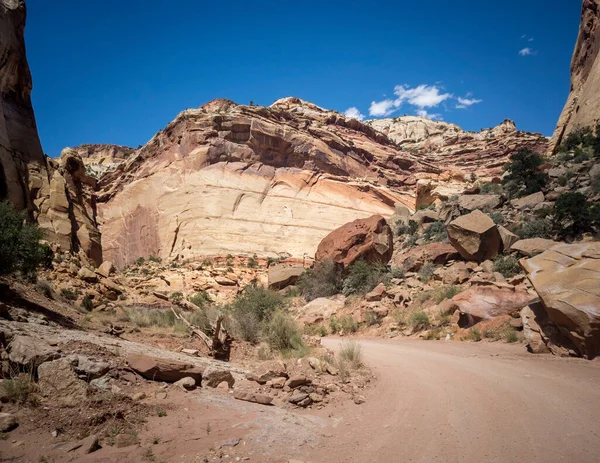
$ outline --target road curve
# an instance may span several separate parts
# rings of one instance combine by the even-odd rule
[[[523,346],[498,343],[461,343],[457,342],[361,340],[364,362],[374,370],[378,377],[377,386],[368,392],[366,404],[349,406],[334,415],[343,418],[326,435],[330,436],[302,459],[321,463],[336,462],[575,462],[600,462],[600,362],[526,354]],[[338,347],[340,340],[326,338],[322,344],[333,349]]]

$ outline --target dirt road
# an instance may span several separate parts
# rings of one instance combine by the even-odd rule
[[[600,362],[526,354],[522,345],[409,341],[361,341],[364,360],[379,376],[378,384],[368,395],[367,404],[350,406],[337,415],[342,418],[313,453],[297,456],[303,460],[322,463],[335,462],[585,462],[600,462]],[[327,339],[322,342],[329,348],[338,348],[339,340]]]

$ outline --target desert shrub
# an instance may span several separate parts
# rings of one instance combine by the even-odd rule
[[[304,297],[308,301],[321,297],[328,297],[340,293],[342,289],[342,278],[340,269],[336,266],[334,262],[330,260],[327,260],[316,263],[313,269],[307,269],[301,276],[297,284],[297,286]]]
[[[482,335],[479,329],[474,328],[469,331],[469,339],[473,340],[473,341],[477,342],[481,341],[482,337]]]
[[[518,274],[522,271],[517,258],[513,256],[507,255],[497,255],[493,260],[494,263],[493,268],[494,272],[498,272],[502,274],[505,278],[510,278]]]
[[[265,340],[273,350],[282,351],[302,348],[303,344],[301,333],[297,324],[290,315],[282,311],[276,311],[265,326]]]
[[[451,299],[458,294],[463,291],[462,287],[458,285],[451,285],[447,286],[444,286],[437,290],[433,296],[436,303],[439,303],[446,299]]]
[[[383,282],[386,275],[386,268],[384,265],[377,263],[369,263],[361,259],[353,263],[349,268],[349,272],[347,276],[343,281],[342,293],[347,296],[354,294],[365,294],[374,289],[379,283]]]
[[[546,184],[548,180],[548,176],[545,172],[540,172],[539,168],[544,161],[541,155],[523,147],[510,157],[510,161],[505,167],[507,174],[503,180],[503,184],[510,197],[518,197],[528,195],[540,191]]]
[[[330,322],[330,328],[333,334],[340,332],[349,333],[355,333],[358,329],[358,323],[350,316],[344,316],[339,318],[331,317]]]
[[[564,151],[557,153],[556,158],[556,160],[562,163],[570,161],[573,157],[571,153]]]
[[[332,334],[335,334],[339,332],[340,330],[341,329],[337,319],[334,315],[333,317],[330,318],[329,322],[329,326]]]
[[[248,268],[257,268],[258,266],[258,262],[255,254],[255,256],[249,258],[246,265],[247,265]]]
[[[371,310],[367,310],[365,314],[365,321],[368,327],[369,326],[377,325],[381,324],[381,321],[375,312]]]
[[[513,232],[522,239],[539,237],[542,238],[552,238],[552,224],[548,220],[540,218],[534,218],[536,219],[524,220],[514,228]]]
[[[489,214],[489,216],[493,221],[495,224],[499,225],[503,225],[507,222],[503,214],[499,211],[494,211]]]
[[[326,327],[321,325],[305,325],[304,328],[304,332],[306,335],[313,336],[318,336],[322,337],[327,336],[328,332]]]
[[[144,257],[140,257],[135,260],[135,264],[139,266],[143,265],[145,263],[145,259]]]
[[[565,151],[570,151],[575,149],[581,146],[584,147],[594,147],[596,143],[596,139],[595,138],[591,127],[578,127],[571,132],[566,136],[559,149]]]
[[[180,302],[183,298],[183,293],[179,292],[175,292],[171,293],[170,297],[169,297],[171,301],[175,303]]]
[[[391,267],[390,272],[390,276],[393,278],[397,278],[399,279],[404,278],[406,271],[404,267]]]
[[[0,204],[0,262],[0,274],[8,274],[19,271],[26,275],[33,274],[40,264],[52,265],[52,252],[48,246],[40,244],[43,234],[36,224],[26,222],[24,213],[16,210],[10,202],[3,200]]]
[[[518,336],[515,330],[514,329],[510,329],[506,331],[504,338],[505,341],[509,343],[513,343],[518,341]]]
[[[430,281],[433,275],[435,268],[435,264],[429,261],[424,263],[421,267],[418,272],[419,279],[423,282],[427,282]]]
[[[444,223],[439,221],[431,223],[423,233],[423,238],[431,242],[439,242],[443,241],[447,239],[447,235],[446,228]]]
[[[593,151],[589,148],[579,148],[579,147],[575,149],[574,156],[572,160],[572,162],[577,163],[581,163],[585,161],[589,160],[593,158]]]
[[[82,300],[81,304],[81,308],[86,311],[88,312],[92,310],[94,306],[93,307],[93,302],[90,296],[89,295],[85,295]]]
[[[502,185],[493,183],[492,182],[488,182],[483,184],[480,188],[480,194],[493,194],[498,195],[502,194],[503,190]]]
[[[36,288],[49,299],[53,300],[56,299],[56,294],[53,287],[48,281],[44,280],[38,280],[36,284]]]
[[[428,315],[422,311],[412,313],[409,319],[409,324],[416,330],[420,330],[428,328],[430,325],[430,321]]]
[[[338,354],[340,361],[346,363],[350,368],[357,369],[362,366],[362,352],[361,347],[359,343],[355,341],[345,341],[340,344],[340,348]]]
[[[77,295],[72,289],[68,288],[62,288],[60,292],[62,297],[66,300],[71,301],[72,301],[76,300],[78,296]]]
[[[187,320],[193,325],[198,328],[202,331],[206,333],[212,332],[212,328],[209,317],[207,309],[203,306],[199,306],[199,310],[195,310],[186,316]]]
[[[413,235],[417,233],[419,227],[417,222],[413,220],[409,220],[407,224],[401,221],[396,222],[396,231],[397,235]]]
[[[152,255],[151,254],[148,258],[148,260],[149,262],[160,263],[162,262],[162,259],[159,257]]]
[[[560,195],[555,204],[555,210],[553,218],[553,228],[561,237],[572,236],[577,236],[586,231],[590,230],[594,219],[594,212],[597,208],[597,205],[592,206],[584,195],[578,192],[568,192]]]
[[[190,296],[188,300],[195,305],[200,308],[202,308],[206,305],[211,302],[211,301],[210,297],[206,291],[202,290],[203,291],[196,292],[194,295]]]
[[[35,390],[35,384],[31,374],[21,373],[9,379],[4,379],[0,385],[3,397],[5,397],[8,402],[19,404],[25,404],[30,399],[31,395]]]

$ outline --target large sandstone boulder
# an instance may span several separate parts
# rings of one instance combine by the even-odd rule
[[[448,261],[461,258],[455,247],[447,243],[430,243],[425,245],[415,247],[411,249],[406,253],[397,255],[394,259],[394,264],[399,267],[403,267],[406,271],[417,271],[427,262],[432,262],[439,265],[447,263]]]
[[[559,244],[532,258],[521,261],[533,286],[541,298],[549,318],[560,330],[563,334],[571,340],[581,355],[592,359],[600,353],[600,243],[594,243]]]
[[[545,198],[543,192],[538,192],[519,198],[515,199],[510,202],[513,207],[520,209],[533,209],[537,205],[544,202]]]
[[[279,290],[284,288],[297,282],[305,269],[303,265],[295,265],[277,264],[269,267],[268,272],[268,287],[271,289]]]
[[[549,319],[546,310],[541,302],[525,306],[520,313],[523,331],[528,351],[532,353],[547,353],[551,352],[556,355],[568,356],[577,352],[570,341],[561,334],[557,326]]]
[[[386,264],[391,259],[393,252],[393,237],[391,229],[384,218],[379,215],[375,215],[365,219],[358,219],[335,230],[325,237],[318,246],[315,258],[317,262],[330,260],[347,270],[350,265],[360,259],[370,262],[380,262]]]
[[[306,304],[305,306],[297,310],[297,317],[303,324],[310,325],[325,321],[335,315],[344,308],[345,302],[345,298],[342,296],[334,296],[336,297],[328,298],[324,297],[315,299]]]
[[[190,364],[173,360],[152,357],[144,355],[132,354],[127,357],[127,363],[132,369],[144,377],[151,380],[158,381],[175,382],[185,377],[191,377],[195,380],[197,384],[201,384],[202,376],[204,369]]]
[[[457,295],[452,298],[452,302],[457,306],[460,311],[459,325],[462,327],[471,326],[481,321],[504,315],[518,314],[524,306],[534,303],[540,299],[534,294],[523,291],[516,291],[506,288],[500,288],[493,286],[474,286]]]
[[[502,244],[500,233],[491,218],[479,210],[476,210],[468,214],[461,216],[451,222],[447,228],[448,237],[451,244],[457,249],[461,256],[467,260],[482,262],[495,256],[501,248]]]
[[[552,240],[541,238],[529,238],[527,239],[519,240],[514,243],[510,248],[511,251],[516,251],[520,253],[525,256],[532,257],[541,253],[549,249],[559,243]]]
[[[59,359],[52,361],[43,363],[38,368],[38,386],[42,394],[53,401],[68,406],[79,406],[86,399],[88,384],[79,379],[69,359]]]
[[[60,354],[57,347],[50,346],[48,343],[41,339],[23,335],[19,335],[14,337],[8,346],[8,357],[10,361],[23,367],[35,369],[40,365],[45,362],[59,358]]]
[[[479,210],[490,209],[494,209],[500,205],[501,201],[500,196],[491,194],[487,195],[485,194],[479,195],[476,194],[472,195],[463,195],[458,198],[458,204],[460,208],[470,211]]]

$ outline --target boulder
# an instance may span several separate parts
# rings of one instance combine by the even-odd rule
[[[300,309],[298,311],[298,318],[303,324],[307,324],[309,325],[319,323],[330,318],[344,308],[345,302],[345,298],[342,296],[336,296],[331,298],[317,298],[310,302]]]
[[[240,400],[252,402],[265,405],[269,405],[273,402],[273,397],[267,395],[245,391],[238,390],[234,392],[234,398]]]
[[[384,284],[380,282],[380,284],[376,286],[373,290],[365,295],[365,300],[370,302],[379,301],[386,296],[386,288]]]
[[[573,344],[581,355],[590,359],[596,357],[600,352],[600,242],[571,244],[559,244],[536,256],[521,261],[535,290],[539,295],[550,319]]]
[[[501,247],[501,239],[499,231],[491,218],[479,210],[476,210],[468,214],[458,217],[449,224],[447,228],[448,237],[450,242],[463,258],[480,262],[493,257],[498,253]]]
[[[0,413],[0,432],[4,433],[10,431],[15,428],[18,424],[16,417],[12,414],[8,413]]]
[[[191,390],[195,389],[196,385],[196,382],[194,378],[188,376],[179,380],[174,383],[174,386],[177,386],[185,390]]]
[[[463,195],[459,197],[458,202],[459,207],[469,211],[489,209],[494,209],[500,205],[501,201],[500,196],[491,194],[487,195],[483,194],[481,195],[475,194],[470,195]]]
[[[175,382],[185,377],[191,377],[195,380],[197,384],[201,383],[204,369],[195,365],[173,360],[153,357],[137,354],[131,354],[126,359],[129,366],[135,371],[147,379],[157,381]]]
[[[86,398],[88,388],[87,383],[79,379],[73,368],[69,359],[64,358],[43,363],[38,368],[38,386],[42,395],[54,402],[62,405],[71,407],[81,405]]]
[[[80,279],[87,282],[94,283],[98,281],[98,275],[93,271],[85,267],[81,267],[79,270],[77,275],[79,279]]]
[[[528,351],[532,353],[551,353],[564,356],[572,355],[576,355],[577,352],[569,339],[565,338],[560,332],[558,328],[549,318],[545,308],[541,302],[525,306],[520,313],[520,319]]]
[[[202,378],[202,385],[208,387],[215,388],[222,382],[226,382],[231,389],[235,382],[235,380],[232,375],[230,371],[225,369],[214,367],[209,367],[204,370]]]
[[[519,313],[523,307],[539,300],[538,295],[523,291],[514,291],[508,288],[500,288],[491,286],[475,286],[468,289],[453,297],[452,301],[460,311],[459,325],[462,327],[472,326],[480,321],[490,319],[498,316]]]
[[[285,385],[293,389],[294,388],[301,386],[306,385],[311,383],[311,380],[302,375],[295,375],[291,377],[286,381]]]
[[[283,377],[287,379],[288,377],[287,369],[285,364],[281,362],[277,361],[272,361],[270,362],[265,362],[257,366],[256,369],[246,375],[246,378],[251,381],[254,381],[262,385],[275,378]]]
[[[377,262],[386,263],[391,259],[393,251],[393,236],[390,228],[383,216],[375,215],[365,219],[359,219],[346,224],[327,235],[319,244],[315,257],[317,262],[329,260],[333,261],[345,270],[357,260],[362,259],[368,262]]]
[[[304,265],[295,265],[277,264],[269,267],[268,272],[268,286],[270,289],[279,290],[296,283],[304,271]]]
[[[108,261],[104,261],[96,270],[96,273],[100,275],[105,278],[107,278],[112,274],[114,270],[114,266],[112,262]]]
[[[511,251],[516,251],[526,256],[531,257],[540,254],[545,251],[549,249],[559,243],[552,240],[540,238],[531,238],[527,239],[520,240],[514,243],[510,248]]]
[[[543,192],[538,192],[527,196],[520,198],[512,200],[510,202],[512,206],[518,209],[532,209],[539,203],[541,203],[545,200]]]
[[[439,265],[446,264],[448,261],[461,258],[455,247],[448,243],[431,243],[424,245],[415,247],[411,249],[406,253],[397,255],[394,259],[394,264],[399,267],[403,267],[406,271],[417,271],[422,267],[425,262],[432,262]]]
[[[57,347],[51,346],[42,339],[36,339],[28,336],[18,335],[13,338],[8,347],[9,356],[9,360],[14,363],[30,368],[35,368],[45,362],[56,359],[60,357]]]
[[[519,237],[501,225],[496,225],[501,238],[502,245],[502,249],[506,251],[510,249],[515,242],[519,241]]]
[[[77,374],[85,376],[88,381],[101,377],[109,371],[111,365],[106,362],[95,360],[83,355],[71,355],[67,357]]]

